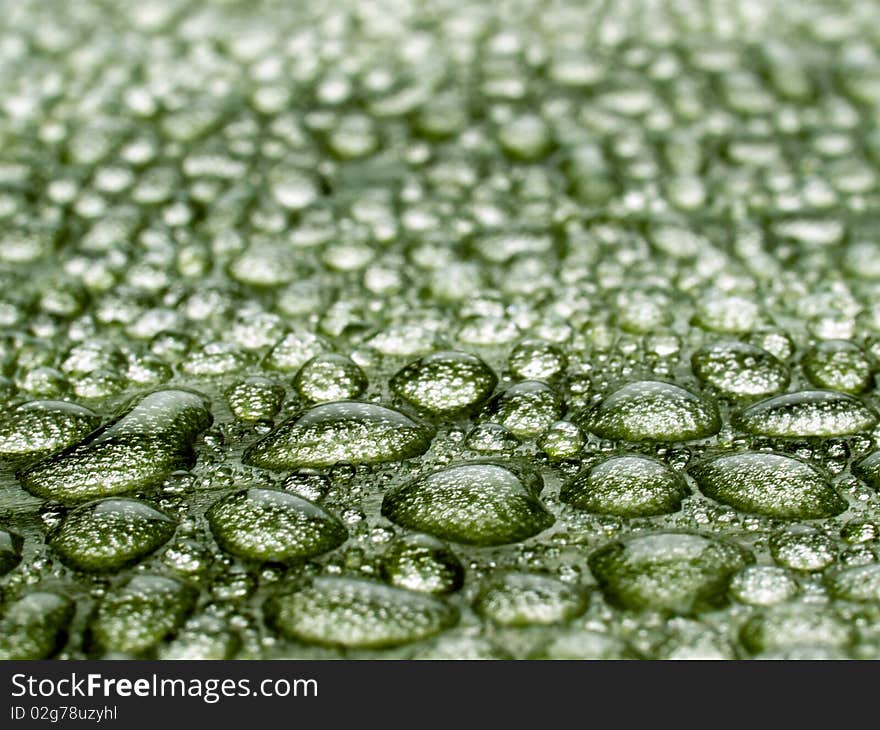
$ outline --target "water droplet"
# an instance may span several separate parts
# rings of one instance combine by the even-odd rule
[[[749,566],[734,576],[730,585],[730,595],[739,602],[749,605],[758,606],[769,606],[787,601],[798,593],[798,585],[794,578],[784,569],[772,566],[765,566]]]
[[[328,353],[319,355],[305,363],[295,376],[294,386],[303,398],[315,402],[323,402],[353,399],[362,394],[367,386],[366,377],[360,367],[348,358],[340,355]]]
[[[474,427],[467,436],[465,443],[468,448],[482,454],[511,454],[517,447],[520,441],[502,425],[491,423],[483,423]]]
[[[9,605],[0,620],[0,660],[37,660],[49,658],[63,645],[67,638],[66,633],[74,614],[75,604],[69,598],[55,593],[39,591],[28,594]]]
[[[237,635],[226,628],[226,621],[218,617],[206,615],[192,617],[176,636],[158,649],[158,658],[172,660],[224,660],[233,659],[241,643]]]
[[[801,366],[808,380],[818,388],[840,391],[852,394],[862,393],[872,387],[872,365],[866,354],[856,345],[850,342],[837,340],[831,340],[818,343],[805,353],[801,361]]]
[[[85,407],[62,401],[32,401],[16,407],[0,421],[0,455],[7,457],[32,457],[58,450],[78,441],[100,424],[100,416]]]
[[[836,515],[846,509],[847,503],[834,490],[816,468],[797,459],[777,454],[745,452],[724,455],[703,461],[691,467],[689,471],[705,495],[743,512],[784,519],[814,519]]]
[[[739,296],[729,297],[708,297],[698,305],[694,319],[695,323],[707,330],[726,333],[742,333],[755,330],[759,324],[760,311],[755,301]]]
[[[165,513],[142,501],[126,498],[110,498],[87,504],[74,509],[67,517],[51,544],[64,563],[73,568],[84,571],[114,571],[138,561],[155,550],[170,539],[176,527],[175,521]]]
[[[857,399],[847,394],[830,391],[801,391],[777,396],[756,403],[735,416],[732,422],[739,429],[751,434],[785,438],[794,437],[824,437],[854,434],[870,429],[878,423],[878,416],[874,411]]]
[[[740,632],[740,639],[745,647],[753,654],[794,647],[801,645],[843,648],[851,644],[854,638],[853,628],[831,608],[802,603],[783,603],[766,609],[750,618],[743,626]]]
[[[566,421],[555,421],[537,440],[538,447],[552,459],[571,459],[577,457],[584,445],[584,438],[580,428],[572,422]]]
[[[617,605],[633,610],[666,610],[678,613],[690,613],[713,608],[725,604],[729,578],[753,559],[749,552],[735,544],[689,533],[658,533],[632,537],[625,540],[611,543],[595,551],[589,558],[589,566],[607,599]]]
[[[284,422],[272,432],[246,449],[242,458],[245,463],[269,469],[331,466],[337,463],[368,464],[399,460],[420,455],[428,449],[434,434],[428,426],[418,423],[400,412],[374,404],[348,401],[318,405]]]
[[[344,543],[348,536],[345,526],[335,517],[311,502],[290,492],[270,489],[252,488],[236,492],[223,498],[212,506],[206,514],[212,532],[219,545],[228,552],[250,560],[284,562],[307,558],[332,550]]]
[[[603,633],[581,629],[568,629],[556,633],[529,657],[533,659],[554,660],[625,660],[640,659],[639,654],[625,642],[613,636]]]
[[[318,577],[308,586],[277,594],[268,601],[265,610],[268,623],[285,636],[307,643],[354,648],[379,648],[409,643],[435,635],[457,623],[459,614],[454,608],[433,597],[365,580],[340,577]]]
[[[518,378],[526,380],[547,380],[556,376],[566,367],[567,361],[565,354],[555,345],[539,340],[526,340],[515,346],[508,359],[508,365],[512,373]]]
[[[588,606],[588,593],[581,587],[566,583],[550,576],[526,573],[507,573],[496,577],[484,584],[475,600],[475,609],[479,615],[500,625],[517,627],[560,623],[565,622],[583,613]]]
[[[552,387],[540,381],[523,381],[512,386],[494,398],[487,408],[486,419],[503,426],[510,432],[519,438],[533,438],[539,436],[555,421],[562,416],[563,408],[562,398]]]
[[[670,468],[653,459],[634,455],[615,457],[599,463],[581,472],[563,487],[560,493],[561,500],[577,508],[592,512],[630,517],[650,516],[674,512],[680,509],[682,500],[691,492],[683,478]]]
[[[795,528],[777,533],[770,539],[770,549],[772,557],[780,565],[796,571],[812,572],[822,570],[834,562],[836,555],[836,549],[831,539],[822,533],[806,528],[793,527]]]
[[[876,563],[865,565],[860,565],[842,570],[826,577],[826,581],[829,592],[833,597],[846,601],[863,602],[880,602],[880,564]]]
[[[534,161],[542,158],[549,152],[552,146],[552,138],[547,124],[538,116],[531,114],[526,114],[515,118],[502,125],[498,131],[498,140],[503,150],[513,158],[525,161]]]
[[[18,534],[8,530],[0,529],[0,576],[4,575],[14,569],[20,562],[22,558],[22,550],[24,543],[24,539]]]
[[[759,347],[739,342],[726,342],[704,347],[695,352],[691,359],[693,372],[702,382],[715,388],[724,395],[736,398],[758,397],[772,395],[786,388],[790,378],[788,368],[773,355]]]
[[[852,473],[859,478],[875,489],[880,489],[880,451],[875,451],[870,454],[856,463],[852,464],[851,469]]]
[[[478,545],[497,545],[521,541],[550,527],[555,519],[538,498],[544,483],[539,475],[526,468],[510,464],[504,465],[487,462],[473,462],[450,467],[407,482],[387,492],[382,504],[382,514],[399,525],[459,543]]]
[[[152,648],[181,625],[191,610],[195,600],[195,593],[190,587],[175,579],[152,574],[137,574],[122,586],[107,594],[100,606],[91,624],[92,637],[96,645],[106,651],[130,654],[140,654]]]
[[[442,542],[427,535],[414,535],[395,540],[382,556],[381,569],[382,577],[391,584],[398,587],[426,593],[444,594],[454,592],[461,588],[464,578],[464,569],[456,554]]]
[[[469,635],[455,635],[451,632],[437,637],[426,646],[420,645],[410,658],[421,660],[509,660],[514,658],[500,646],[486,639]]]
[[[122,417],[90,435],[87,439],[40,461],[19,473],[19,479],[26,490],[37,496],[67,502],[83,501],[91,498],[114,495],[154,486],[176,469],[185,467],[193,461],[192,441],[210,425],[212,419],[206,400],[197,393],[181,390],[164,390],[154,392],[144,397]]]
[[[406,366],[391,378],[390,387],[399,396],[419,408],[438,415],[457,414],[474,408],[484,401],[493,391],[498,380],[489,366],[477,357],[463,352],[443,351],[426,356]]]
[[[603,438],[636,442],[643,441],[684,441],[705,438],[718,432],[722,426],[717,407],[714,402],[696,395],[678,386],[663,382],[641,381],[626,385],[607,396],[584,417],[584,427]]]
[[[225,392],[225,396],[230,409],[237,418],[244,421],[270,420],[279,410],[283,401],[285,393],[284,388],[273,380],[259,376],[253,376],[235,384]]]

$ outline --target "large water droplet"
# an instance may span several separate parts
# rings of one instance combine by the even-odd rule
[[[589,566],[606,597],[614,604],[633,610],[666,610],[678,613],[689,613],[713,608],[725,604],[728,584],[731,576],[752,560],[752,555],[741,546],[696,534],[682,533],[658,533],[632,537],[625,540],[611,543],[595,551],[589,558]]]
[[[831,608],[807,603],[783,603],[766,609],[750,618],[743,626],[740,632],[740,639],[745,647],[754,654],[802,645],[842,648],[852,643],[855,629]]]
[[[475,462],[450,467],[402,484],[387,493],[382,504],[382,514],[397,524],[459,543],[478,545],[497,545],[521,541],[550,527],[555,519],[538,498],[543,485],[541,477],[529,469],[486,462]]]
[[[317,405],[301,415],[292,417],[266,436],[249,447],[242,456],[245,463],[270,469],[331,466],[337,463],[366,464],[399,460],[420,455],[426,451],[434,434],[431,428],[415,421],[400,412],[374,404],[348,401]]]
[[[390,386],[397,395],[419,408],[435,414],[453,414],[469,410],[479,405],[493,392],[498,379],[488,365],[475,356],[463,352],[445,351],[426,356],[406,366],[391,378]]]
[[[585,428],[603,438],[636,442],[643,441],[661,441],[665,442],[684,441],[705,438],[718,432],[722,426],[717,407],[714,402],[696,395],[678,386],[663,382],[651,381],[641,381],[626,385],[607,396],[583,418]]]
[[[831,340],[818,343],[805,353],[801,361],[801,366],[808,380],[816,387],[854,394],[862,393],[872,387],[872,365],[866,354],[856,345],[847,341]]]
[[[854,397],[843,393],[828,391],[802,391],[770,398],[756,403],[735,416],[732,422],[739,429],[751,434],[775,437],[825,437],[855,434],[873,427],[878,423],[878,416],[873,410]]]
[[[41,455],[63,448],[78,441],[100,424],[101,417],[86,407],[62,401],[31,401],[18,406],[0,420],[0,457],[29,457]]]
[[[611,458],[584,470],[562,488],[560,495],[561,500],[577,508],[593,512],[630,517],[650,516],[674,512],[680,509],[681,502],[691,492],[681,475],[656,460],[639,456],[630,455]]]
[[[797,594],[798,590],[797,582],[788,571],[774,566],[754,565],[746,568],[733,577],[730,586],[730,596],[744,604],[759,606],[767,606],[785,602]]]
[[[340,355],[328,353],[319,355],[305,363],[295,376],[294,386],[303,398],[315,402],[341,401],[356,398],[367,388],[367,379],[360,367],[348,358]]]
[[[308,586],[280,593],[269,600],[266,607],[267,622],[283,635],[301,642],[351,648],[380,648],[408,643],[432,636],[454,625],[458,619],[458,612],[452,607],[438,599],[421,594],[365,580],[341,577],[318,577]]]
[[[784,519],[814,519],[836,515],[844,510],[848,504],[833,489],[822,474],[814,467],[797,459],[777,454],[745,452],[724,455],[703,461],[691,467],[689,471],[705,495],[744,512]]]
[[[106,651],[130,654],[140,654],[152,648],[181,625],[195,602],[195,592],[188,586],[177,580],[158,575],[138,574],[121,587],[107,594],[100,606],[91,624],[92,637],[96,645]]]
[[[829,576],[826,573],[826,581],[829,592],[833,597],[847,601],[862,602],[880,602],[880,563],[872,563],[856,566],[839,571]]]
[[[702,382],[715,388],[724,395],[736,398],[758,397],[772,395],[782,390],[788,385],[790,376],[787,366],[761,347],[735,341],[720,343],[704,347],[695,352],[691,360],[693,372]]]
[[[75,605],[72,600],[56,593],[39,591],[28,594],[9,605],[0,620],[0,660],[36,660],[49,658],[62,646],[66,639],[66,631],[74,615]]]
[[[226,399],[230,409],[237,418],[244,421],[251,421],[266,420],[272,418],[280,408],[284,398],[285,392],[283,387],[274,381],[260,376],[253,376],[235,384],[225,392]]]
[[[586,610],[588,603],[588,593],[581,587],[569,584],[551,576],[526,573],[506,573],[487,582],[481,589],[475,601],[475,608],[478,614],[500,625],[519,627],[523,626],[562,623],[577,616]]]
[[[517,437],[525,439],[539,436],[555,421],[563,414],[563,401],[559,394],[548,385],[540,381],[523,381],[512,386],[494,398],[487,409],[486,419],[501,425]]]
[[[88,571],[113,571],[138,561],[155,550],[170,539],[175,529],[175,521],[165,513],[142,501],[126,498],[110,498],[80,506],[69,514],[51,544],[64,563],[79,570]]]
[[[268,489],[251,488],[228,495],[213,505],[207,512],[207,518],[213,534],[219,545],[229,552],[251,560],[284,562],[311,557],[336,548],[347,539],[348,533],[344,525],[335,517],[317,505],[291,492]]]
[[[770,542],[770,551],[773,558],[778,564],[792,570],[810,572],[823,570],[834,562],[837,552],[833,541],[826,535],[819,531],[801,526],[795,526],[772,535]]]
[[[92,498],[119,494],[153,486],[177,469],[190,465],[193,460],[192,444],[195,438],[211,424],[211,415],[204,397],[194,392],[180,390],[163,390],[146,395],[125,415],[91,435],[85,440],[36,463],[20,472],[19,479],[26,490],[37,496],[67,502],[81,501]]]

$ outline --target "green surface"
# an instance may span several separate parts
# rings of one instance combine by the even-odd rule
[[[343,2],[0,0],[0,609],[0,657],[423,658],[880,658],[880,401],[876,390],[880,345],[880,9],[874,0],[786,2],[351,0]]]

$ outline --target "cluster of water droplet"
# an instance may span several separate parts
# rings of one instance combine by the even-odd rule
[[[880,242],[880,42],[876,2],[856,0],[838,8],[820,2],[482,3],[447,0],[324,3],[25,0],[4,7],[0,52],[0,658],[157,657],[168,658],[340,657],[503,658],[880,657]]]

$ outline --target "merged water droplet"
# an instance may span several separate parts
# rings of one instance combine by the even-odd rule
[[[768,453],[745,452],[725,455],[702,461],[688,469],[704,494],[737,510],[783,519],[816,519],[836,515],[846,509],[847,503],[829,484],[824,476],[815,467],[792,457]]]
[[[614,604],[633,610],[666,610],[678,613],[691,613],[718,607],[726,602],[728,586],[731,576],[753,560],[752,555],[739,545],[690,533],[656,533],[636,536],[609,544],[595,551],[589,558],[589,566],[607,599]]]
[[[192,444],[196,437],[210,425],[212,418],[206,400],[199,394],[189,391],[174,389],[154,392],[144,397],[122,417],[90,435],[87,439],[24,469],[18,474],[22,486],[33,495],[65,502],[72,502],[125,493],[154,486],[175,470],[191,465],[194,458]]]
[[[122,586],[113,590],[106,595],[90,625],[91,635],[96,646],[107,652],[118,652],[126,654],[141,654],[154,647],[167,636],[179,628],[193,607],[196,595],[194,590],[187,585],[175,579],[153,574],[137,574]]]
[[[751,434],[783,438],[800,437],[828,437],[855,434],[872,428],[879,422],[875,411],[854,397],[840,392],[818,390],[814,391],[802,391],[773,397],[759,402],[747,408],[732,419],[732,423],[739,429]]]
[[[224,550],[244,558],[264,562],[286,562],[312,557],[336,548],[345,542],[349,534],[342,522],[319,506],[291,492],[271,489],[249,488],[226,496],[213,505],[206,514],[212,532],[217,542]]]
[[[0,621],[0,660],[37,660],[49,658],[61,648],[67,639],[66,631],[74,615],[75,605],[70,598],[53,592],[36,591],[28,594],[8,605]]]
[[[714,387],[722,394],[734,398],[745,398],[769,396],[785,389],[789,382],[790,376],[788,367],[774,356],[762,348],[742,342],[734,341],[713,344],[699,349],[693,355],[691,359],[692,370],[702,383]]]
[[[399,460],[420,455],[428,449],[435,432],[428,426],[417,422],[398,411],[374,404],[348,401],[318,405],[287,420],[269,434],[246,449],[241,459],[248,464],[274,470],[301,467],[324,467],[339,463],[368,464]]]
[[[488,365],[478,358],[467,353],[454,351],[443,351],[426,356],[406,366],[391,378],[390,385],[395,394],[421,409],[437,415],[450,415],[465,412],[478,406],[491,394],[497,383],[497,377]]]
[[[603,438],[635,442],[646,441],[674,442],[706,438],[718,432],[722,426],[718,409],[714,402],[669,383],[654,381],[640,381],[625,385],[604,398],[601,402],[582,417],[584,427]]]
[[[64,401],[30,401],[16,407],[0,420],[0,457],[12,458],[40,456],[63,448],[78,441],[98,426],[101,420],[100,416],[88,408]]]
[[[443,543],[428,535],[412,535],[395,540],[383,554],[380,566],[382,577],[391,584],[398,587],[426,593],[443,594],[454,592],[462,587],[464,579],[464,568],[455,553]]]
[[[422,594],[365,580],[342,577],[318,577],[309,585],[277,594],[268,601],[265,610],[268,623],[284,636],[307,643],[348,648],[380,648],[409,643],[435,635],[457,623],[458,611],[439,599]]]
[[[484,462],[472,462],[449,467],[404,483],[386,493],[382,506],[382,515],[402,526],[459,543],[487,546],[518,542],[541,532],[554,524],[554,518],[538,498],[543,486],[543,480],[537,473],[519,465]]]
[[[551,576],[531,573],[505,573],[486,582],[477,595],[474,606],[478,614],[500,625],[517,627],[561,623],[569,620],[583,613],[588,605],[589,593],[582,587],[564,582]]]
[[[560,499],[577,508],[592,512],[629,517],[649,516],[674,512],[680,509],[682,500],[689,495],[690,491],[683,477],[665,465],[653,459],[634,455],[627,455],[608,459],[582,471],[563,486],[560,492]]]
[[[171,538],[176,528],[175,519],[146,502],[128,498],[110,498],[79,506],[68,515],[51,544],[66,565],[79,570],[93,572],[113,571],[137,562],[157,549]]]

